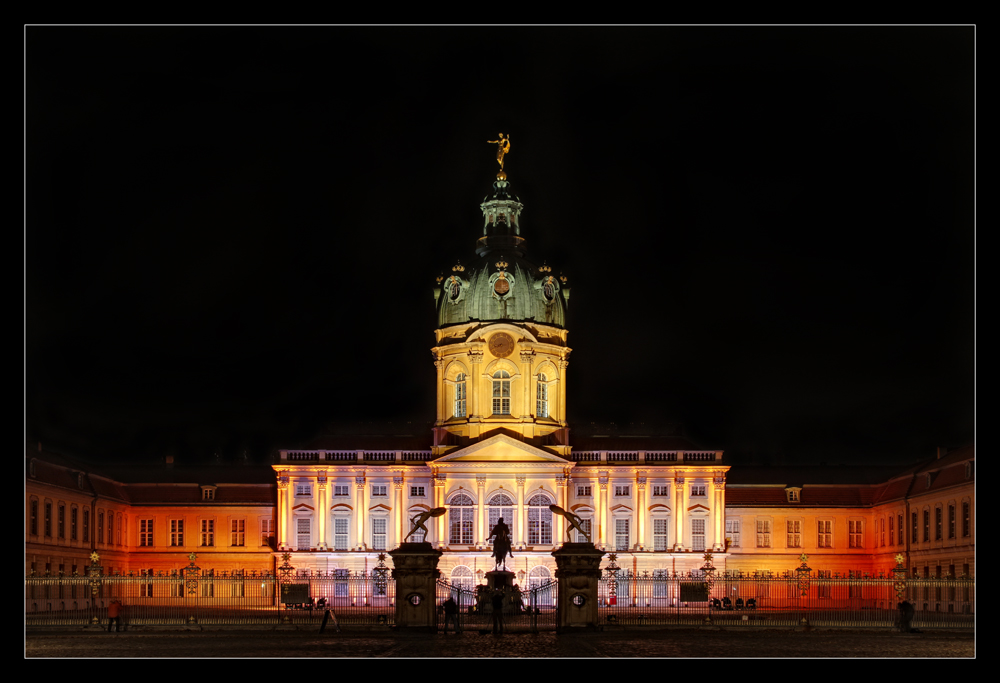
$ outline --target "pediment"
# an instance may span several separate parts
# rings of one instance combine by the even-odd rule
[[[573,463],[560,456],[546,451],[505,434],[496,434],[478,442],[443,455],[430,463],[435,468],[469,464],[501,465],[510,464],[529,464],[562,468]]]

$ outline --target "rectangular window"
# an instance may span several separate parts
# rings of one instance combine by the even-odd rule
[[[702,497],[706,496],[706,485],[691,485],[691,497]]]
[[[460,374],[456,381],[455,388],[454,415],[457,417],[466,417],[466,385],[464,379],[464,375]]]
[[[848,520],[849,530],[849,548],[863,548],[862,525],[862,520]]]
[[[201,597],[214,597],[214,569],[209,569],[202,572],[202,578],[199,582],[201,589]]]
[[[345,569],[335,569],[334,572],[335,581],[334,586],[334,597],[341,598],[345,598],[349,597],[349,570]]]
[[[78,538],[78,518],[79,512],[78,508],[74,507],[71,509],[70,520],[70,536],[72,541],[76,541]]]
[[[109,511],[107,521],[108,519],[108,525],[107,544],[112,546],[113,542],[114,516],[114,512]]]
[[[894,533],[894,517],[890,515],[888,519],[889,529],[889,545],[891,546],[895,545],[894,538],[895,538]]]
[[[577,485],[577,497],[589,497],[592,495],[591,490],[591,485]]]
[[[410,497],[425,497],[425,486],[410,486]]]
[[[371,497],[383,497],[387,496],[387,485],[371,485]]]
[[[953,540],[956,536],[956,531],[955,508],[954,504],[949,504],[948,509],[948,538]]]
[[[786,546],[789,548],[801,548],[801,522],[798,520],[789,520],[786,522],[787,530]]]
[[[372,518],[372,546],[374,550],[386,550],[386,518]]]
[[[588,535],[592,539],[592,519],[582,519],[580,525],[585,533],[578,531],[577,534],[577,543],[584,543],[588,542]]]
[[[49,501],[44,504],[44,534],[47,538],[52,536],[52,505]]]
[[[90,509],[84,509],[82,516],[82,542],[90,542]]]
[[[97,517],[97,521],[96,540],[99,543],[104,543],[104,511],[99,509]]]
[[[617,497],[626,497],[630,496],[630,485],[615,485],[614,490],[614,495]]]
[[[818,520],[818,535],[817,544],[819,548],[833,548],[833,543],[832,520]]]
[[[705,519],[691,519],[692,529],[692,550],[697,551],[705,551]]]
[[[931,539],[930,534],[930,510],[923,510],[923,519],[924,526],[923,535],[923,541],[928,543]]]
[[[654,551],[664,551],[668,550],[668,543],[669,519],[660,518],[653,520],[653,531]]]
[[[61,504],[58,507],[58,515],[57,522],[58,538],[65,539],[65,505]]]
[[[201,546],[208,547],[214,547],[214,520],[210,519],[201,519]]]
[[[822,598],[831,598],[831,587],[829,581],[832,576],[832,570],[817,570],[817,577],[819,580],[817,583],[817,597]]]
[[[915,511],[911,513],[911,542],[916,544],[919,540],[918,529],[919,531],[918,520],[918,513]]]
[[[30,526],[30,532],[33,536],[38,534],[38,500],[31,500],[30,503],[30,513],[29,511],[30,518],[29,522]]]
[[[970,515],[971,507],[969,502],[962,502],[962,509],[963,519],[962,526],[962,533],[963,537],[969,537],[971,533],[971,519]]]
[[[241,519],[231,520],[231,546],[245,546],[245,520]]]
[[[740,520],[736,519],[726,519],[726,537],[731,547],[740,547]]]
[[[310,518],[300,518],[296,520],[297,546],[298,550],[309,550],[311,543],[311,535]]]
[[[629,524],[630,520],[626,518],[615,519],[615,548],[619,551],[627,551],[629,548],[630,533],[629,535]]]
[[[311,496],[311,485],[307,483],[297,483],[295,489],[295,496]]]
[[[902,514],[897,515],[897,520],[898,538],[897,543],[901,545],[905,544],[904,535],[905,535],[903,530],[904,522],[904,518]]]
[[[346,485],[334,485],[334,496],[341,496],[346,497],[350,496],[350,485],[348,484]]]
[[[140,584],[140,597],[153,597],[153,582],[148,583],[144,582]],[[140,569],[140,577],[153,577],[154,573],[152,569]]]
[[[170,546],[184,546],[183,535],[183,520],[170,520]]]
[[[275,547],[275,539],[274,520],[269,518],[261,520],[261,547]]]
[[[339,517],[334,519],[334,550],[345,551],[349,549],[349,518]]]
[[[881,518],[881,546],[885,548],[886,542],[886,532],[885,528],[886,524],[885,522],[885,518]]]
[[[935,507],[935,540],[942,540],[942,507]]]
[[[669,497],[670,493],[670,489],[669,485],[653,485],[652,490],[652,495],[655,497]]]
[[[756,523],[756,535],[757,547],[762,548],[767,548],[771,547],[771,524],[770,520],[765,520],[759,519]]]
[[[153,547],[153,519],[141,519],[139,522],[139,547]],[[85,512],[85,522],[86,520],[86,510]]]
[[[528,509],[528,542],[532,545],[548,545],[552,543],[552,512],[545,507],[530,506]]]

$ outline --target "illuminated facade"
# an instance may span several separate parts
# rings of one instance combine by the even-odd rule
[[[721,451],[705,450],[680,437],[569,436],[567,378],[570,352],[566,319],[570,289],[566,280],[544,262],[541,267],[526,260],[521,227],[522,206],[502,172],[482,205],[483,223],[473,257],[439,278],[435,292],[437,315],[433,353],[437,387],[433,433],[424,437],[321,437],[304,449],[280,450],[272,470],[249,466],[194,470],[101,470],[30,449],[26,456],[26,569],[37,573],[82,571],[92,550],[100,552],[105,569],[178,571],[195,551],[202,566],[218,569],[273,570],[284,552],[298,569],[359,571],[374,567],[381,552],[397,547],[410,530],[412,516],[442,506],[447,514],[429,521],[425,540],[443,551],[441,575],[458,583],[475,584],[493,567],[487,537],[501,516],[512,530],[513,556],[508,565],[524,583],[542,583],[555,575],[552,554],[566,539],[564,519],[548,510],[553,503],[578,515],[598,548],[617,552],[620,567],[637,572],[697,570],[710,550],[717,569],[784,571],[799,566],[802,553],[816,571],[872,572],[891,568],[898,552],[923,576],[974,572],[974,446],[940,454],[935,461],[903,472],[844,468],[783,469],[729,468]]]

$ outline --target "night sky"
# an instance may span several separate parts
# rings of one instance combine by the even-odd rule
[[[29,27],[25,30],[24,414],[26,438],[95,459],[249,457],[264,463],[274,448],[296,446],[330,424],[352,429],[427,434],[434,417],[433,278],[472,254],[483,223],[478,205],[492,188],[497,133],[511,135],[507,177],[525,207],[522,225],[530,260],[547,263],[570,278],[568,402],[571,427],[654,432],[678,424],[703,447],[724,449],[733,463],[910,462],[932,456],[934,446],[970,444],[975,438],[975,29],[968,27],[395,28]]]

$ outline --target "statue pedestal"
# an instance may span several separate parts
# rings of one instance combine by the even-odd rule
[[[596,630],[598,626],[598,583],[601,576],[600,563],[605,553],[597,548],[591,543],[566,543],[560,549],[553,552],[557,567],[555,575],[558,580],[558,633],[567,632]]]
[[[510,591],[514,584],[515,575],[514,572],[503,570],[496,570],[485,573],[486,584],[491,592],[498,589]]]
[[[395,624],[397,629],[437,632],[436,594],[436,581],[440,574],[437,565],[442,552],[434,549],[430,543],[403,543],[396,549],[388,553],[393,561],[392,577],[396,580],[396,599]]]

